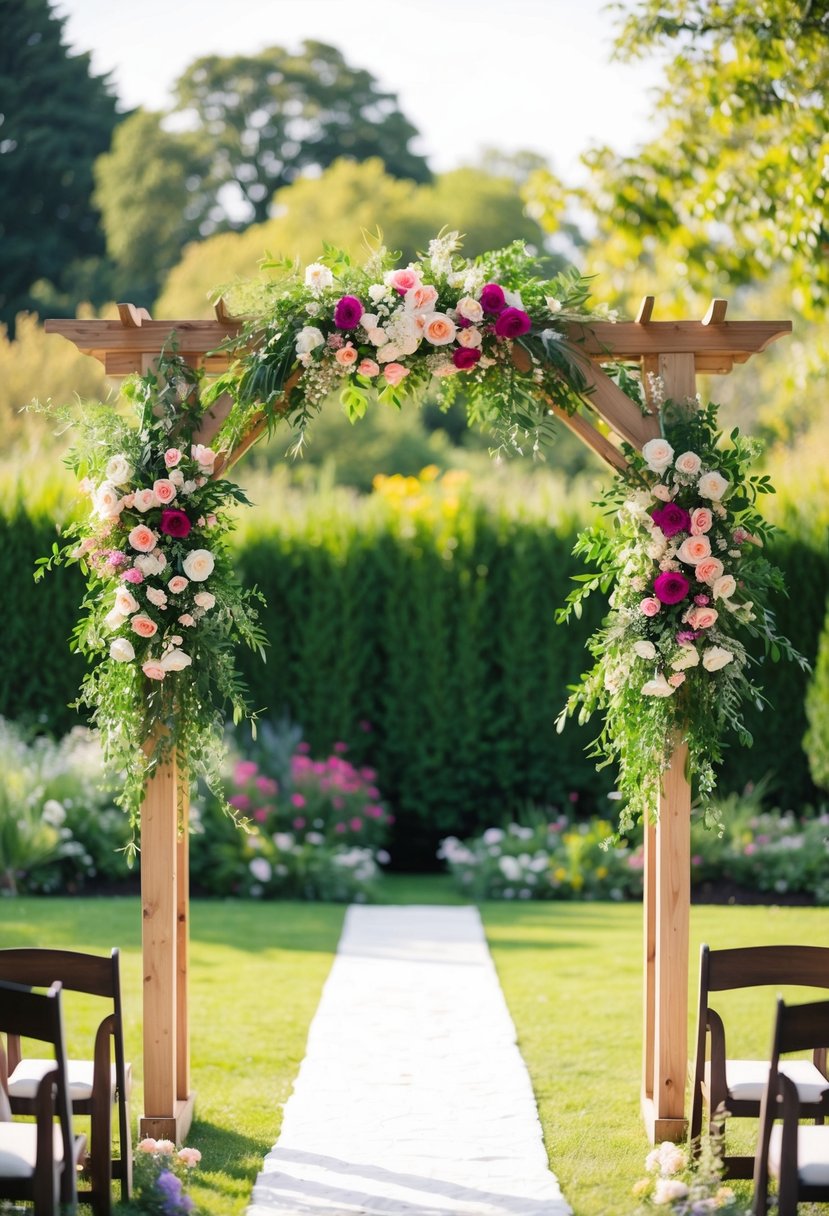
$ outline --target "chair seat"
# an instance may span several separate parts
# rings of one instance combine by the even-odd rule
[[[798,1178],[802,1185],[809,1186],[829,1186],[829,1125],[807,1125],[798,1126]],[[782,1125],[776,1123],[771,1130],[769,1143],[768,1164],[770,1174],[777,1179],[780,1175],[780,1165],[782,1130]]]
[[[769,1076],[769,1060],[755,1060],[727,1059],[726,1064],[726,1083],[729,1094],[734,1101],[761,1101]],[[829,1089],[829,1082],[810,1060],[790,1060],[780,1063],[780,1072],[791,1078],[797,1087],[800,1103],[814,1104],[818,1102],[823,1092]],[[705,1075],[706,1087],[710,1093],[710,1064],[706,1064]]]
[[[30,1178],[34,1175],[36,1163],[36,1148],[37,1126],[33,1123],[0,1123],[0,1178]],[[53,1130],[53,1153],[56,1164],[63,1162],[63,1144],[60,1126],[57,1122]]]
[[[8,1087],[9,1098],[31,1099],[35,1097],[40,1081],[45,1073],[54,1068],[54,1062],[46,1059],[24,1058],[17,1066],[9,1078]],[[74,1103],[89,1100],[93,1090],[93,1061],[82,1061],[68,1060],[67,1065],[67,1078],[70,1101]],[[110,1089],[113,1102],[116,1090],[116,1072],[112,1064],[110,1075]],[[129,1077],[129,1064],[126,1071]]]

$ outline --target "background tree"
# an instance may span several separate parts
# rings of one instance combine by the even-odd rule
[[[641,0],[625,18],[617,42],[617,53],[628,60],[667,49],[674,52],[654,114],[663,121],[660,133],[633,156],[620,157],[604,147],[587,156],[595,177],[585,192],[599,220],[598,240],[611,235],[626,241],[628,261],[661,245],[693,285],[711,290],[767,277],[783,267],[793,290],[793,303],[804,313],[825,308],[829,292],[829,214],[827,207],[829,139],[829,7],[824,0],[718,0]]]
[[[77,303],[86,298],[100,304],[107,295],[103,240],[98,215],[92,201],[94,159],[108,148],[119,117],[108,79],[91,74],[89,54],[71,55],[63,41],[64,18],[56,16],[47,0],[3,0],[0,46],[0,320],[12,331],[18,311],[40,307],[55,312],[72,314]]]

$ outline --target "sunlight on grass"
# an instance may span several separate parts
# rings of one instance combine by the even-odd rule
[[[551,1165],[576,1216],[630,1216],[631,1188],[642,1173],[648,1145],[640,1115],[642,912],[637,904],[529,903],[483,903],[481,910],[496,966],[533,1082]],[[345,908],[338,905],[193,901],[190,982],[191,1070],[198,1114],[187,1140],[204,1153],[192,1194],[205,1211],[216,1216],[236,1216],[244,1210],[262,1160],[278,1136],[282,1113],[304,1052],[307,1033],[338,939]],[[103,952],[116,943],[122,951],[127,1047],[136,1075],[132,1106],[135,1120],[142,1111],[140,994],[141,990],[140,906],[138,899],[21,898],[0,902],[0,946],[45,945]],[[825,941],[829,933],[829,908],[694,907],[691,920],[689,1044],[693,1037],[699,944],[705,940],[713,947]],[[760,990],[721,1002],[727,1022],[738,1023],[745,1053],[765,1055],[769,1048],[774,995]],[[445,878],[396,876],[385,881],[388,903],[458,903],[459,898]],[[69,1051],[83,1051],[92,1027],[83,1010],[70,1011]]]

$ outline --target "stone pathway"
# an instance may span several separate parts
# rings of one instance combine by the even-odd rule
[[[569,1216],[570,1211],[548,1166],[529,1077],[515,1042],[515,1031],[496,976],[477,910],[471,907],[350,907],[338,951],[309,1034],[307,1052],[286,1109],[281,1133],[256,1182],[247,1216],[355,1216]]]

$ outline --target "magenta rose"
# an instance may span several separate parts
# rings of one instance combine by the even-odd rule
[[[664,506],[653,511],[651,517],[667,538],[673,537],[680,532],[690,532],[691,526],[691,517],[689,512],[672,502],[668,502]]]
[[[342,297],[336,304],[334,314],[334,324],[340,329],[349,330],[355,328],[359,323],[364,311],[362,303],[357,297],[347,295]]]
[[[531,328],[532,323],[528,314],[519,308],[508,307],[501,311],[495,323],[495,332],[498,337],[515,338],[528,332]]]
[[[172,508],[163,510],[159,527],[162,533],[175,538],[183,538],[188,536],[193,525],[185,512],[179,509]]]
[[[460,347],[453,351],[452,360],[455,367],[461,370],[468,370],[475,366],[481,357],[481,353],[480,349],[469,347]]]
[[[480,297],[480,302],[481,306],[485,312],[495,315],[499,314],[505,310],[506,302],[503,290],[498,284],[492,283],[488,283],[483,287]]]
[[[654,593],[661,603],[668,604],[675,604],[681,602],[688,594],[690,587],[689,581],[681,572],[669,571],[663,571],[654,579]]]

